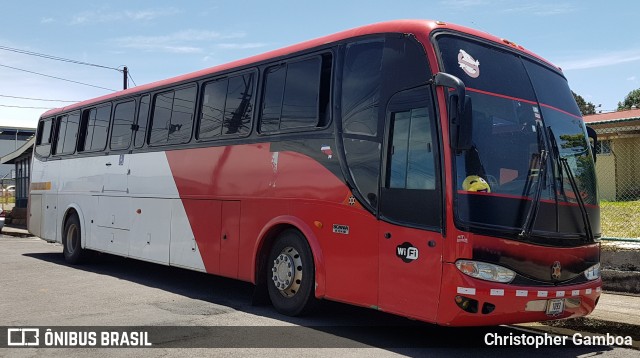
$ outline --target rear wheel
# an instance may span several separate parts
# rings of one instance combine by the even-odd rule
[[[81,263],[87,255],[86,250],[81,247],[81,228],[79,220],[77,216],[74,214],[69,217],[65,223],[62,240],[63,244],[63,252],[66,262],[73,264]]]
[[[267,265],[268,271],[266,275],[269,296],[276,310],[284,315],[295,316],[305,314],[312,310],[317,301],[314,295],[315,270],[312,252],[304,236],[296,230],[287,230],[280,235],[272,247]]]

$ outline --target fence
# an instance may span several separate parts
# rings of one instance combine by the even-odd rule
[[[590,125],[597,131],[599,142],[596,149],[597,157],[596,168],[601,208],[602,237],[627,238],[640,238],[640,125],[627,125],[623,122]]]

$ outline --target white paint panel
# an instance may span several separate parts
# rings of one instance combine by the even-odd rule
[[[205,272],[206,270],[186,213],[181,200],[172,200],[171,236],[171,243],[170,264],[173,266],[178,266]]]
[[[129,253],[131,257],[138,258],[164,264],[169,264],[169,252],[171,227],[171,199],[151,198],[133,198],[131,201],[131,237]]]
[[[516,290],[516,296],[519,297],[527,297],[528,295],[528,290]]]
[[[490,295],[493,296],[504,296],[504,289],[491,289],[490,291]]]
[[[537,296],[540,297],[548,297],[548,291],[538,291],[538,292]]]

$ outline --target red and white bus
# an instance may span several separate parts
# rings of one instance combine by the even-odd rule
[[[79,263],[89,251],[98,251],[253,282],[258,297],[269,297],[278,312],[294,316],[308,311],[318,299],[340,301],[443,325],[490,325],[582,316],[593,311],[601,292],[599,261],[600,220],[593,159],[587,129],[561,70],[520,46],[482,32],[438,21],[391,21],[361,27],[212,68],[123,91],[46,112],[39,120],[31,180],[29,230],[46,241],[63,243],[66,261]]]

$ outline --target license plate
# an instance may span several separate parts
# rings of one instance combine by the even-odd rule
[[[548,301],[546,312],[547,315],[556,315],[561,314],[564,310],[564,299],[553,299]]]

